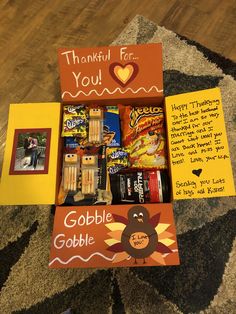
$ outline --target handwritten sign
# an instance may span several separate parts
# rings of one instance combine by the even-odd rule
[[[163,98],[162,50],[161,44],[147,44],[145,45],[113,46],[107,47],[85,48],[60,48],[58,52],[62,98],[63,102],[104,101],[119,100],[138,99],[139,101],[143,98],[147,98],[147,101],[154,97],[156,102],[160,102]]]
[[[214,88],[206,90],[167,97],[166,102],[167,123],[169,147],[169,156],[171,168],[172,186],[174,199],[200,198],[235,195],[234,185],[229,152],[220,92],[219,88]]]
[[[119,267],[173,265],[179,264],[179,258],[177,245],[176,232],[173,217],[173,209],[171,204],[160,204],[150,205],[143,206],[137,205],[101,206],[57,207],[54,222],[50,256],[49,267],[54,268],[87,267]],[[140,224],[136,218],[130,219],[132,212],[146,212],[148,219]],[[138,264],[134,263],[136,258]]]

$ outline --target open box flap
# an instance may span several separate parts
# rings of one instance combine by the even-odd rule
[[[3,165],[0,184],[0,205],[6,205],[46,204],[54,204],[55,200],[57,173],[60,121],[61,103],[26,103],[24,104],[14,104],[10,105],[7,136]]]
[[[58,56],[60,72],[61,94],[63,104],[64,103],[94,102],[98,103],[115,103],[120,102],[125,103],[146,101],[144,102],[160,103],[163,99],[163,83],[162,60],[162,45],[158,43],[142,45],[132,45],[101,47],[87,48],[60,48],[58,51]]]
[[[67,268],[76,267],[83,268],[94,267],[99,268],[110,267],[127,267],[177,265],[179,264],[179,259],[176,232],[174,221],[172,204],[153,204],[133,205],[91,206],[67,207],[57,207],[54,222],[49,265],[50,268]],[[138,220],[134,216],[138,214],[143,214],[142,218]]]
[[[220,91],[219,87],[211,89],[166,97],[165,101],[166,105],[166,111],[169,153],[173,195],[173,199],[183,199],[213,197],[228,196],[235,195],[235,190],[227,139]]]

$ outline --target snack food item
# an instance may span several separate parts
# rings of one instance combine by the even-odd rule
[[[64,137],[64,147],[69,149],[73,149],[78,147],[79,146],[78,139],[77,137],[69,136],[68,137]]]
[[[81,159],[81,175],[79,181],[78,188],[78,192],[73,196],[72,205],[84,205],[107,204],[111,204],[112,199],[112,195],[110,189],[110,183],[109,176],[107,172],[106,161],[106,146],[104,145],[99,147],[93,146],[89,146],[85,148],[77,148],[76,150]]]
[[[72,136],[77,136],[82,139],[84,139],[87,137],[88,119],[88,115],[86,107],[82,105],[81,106],[77,105],[76,106],[70,105],[66,106],[64,106],[63,111],[64,111],[63,116],[63,126],[62,135],[63,137]]]
[[[110,174],[114,174],[123,169],[127,168],[129,165],[129,154],[127,149],[123,148],[107,148],[107,167],[108,171]]]
[[[111,189],[113,197],[113,204],[138,203],[155,203],[168,202],[170,197],[169,182],[168,175],[166,171],[154,170],[156,171],[150,171],[141,171],[119,174],[115,174],[110,176],[111,184]]]
[[[103,136],[103,143],[107,145],[109,147],[120,147],[121,145],[120,121],[119,116],[119,110],[117,106],[107,106],[105,109],[104,115]]]
[[[88,142],[92,144],[98,144],[102,142],[103,130],[103,112],[101,108],[93,108],[89,109],[89,131]]]
[[[74,149],[65,148],[66,153],[64,154],[62,172],[62,178],[59,190],[57,201],[59,205],[74,206],[83,206],[101,204],[99,205],[111,204],[112,198],[109,175],[107,171],[106,162],[106,146],[104,145],[99,147],[93,146],[81,147],[79,146]]]
[[[96,156],[92,155],[86,155],[82,157],[81,167],[82,179],[82,184],[81,188],[82,194],[86,195],[87,194],[96,194],[97,182],[97,169],[98,171],[97,164],[97,160]]]
[[[110,182],[109,175],[107,169],[106,147],[107,146],[103,145],[99,147],[98,154],[98,180],[97,199],[95,203],[96,204],[102,203],[105,204],[111,204],[112,198],[112,196],[110,188]]]
[[[130,158],[130,168],[152,168],[163,169],[167,168],[166,151],[166,142],[164,128],[164,113],[162,107],[152,106],[122,106],[120,110],[121,114],[121,118],[123,135],[123,146],[129,150]]]
[[[106,190],[107,184],[107,164],[106,151],[106,147],[107,146],[103,145],[99,147],[98,152],[98,189],[102,190]]]
[[[64,114],[72,116],[85,116],[85,106],[83,105],[65,105],[63,108]]]
[[[79,169],[79,157],[75,154],[66,154],[64,155],[63,170],[63,188],[65,192],[71,191],[75,191],[74,192],[77,190],[77,186]]]

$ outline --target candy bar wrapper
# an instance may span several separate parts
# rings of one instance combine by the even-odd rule
[[[87,137],[88,120],[88,116],[87,109],[83,106],[74,106],[70,105],[72,106],[64,106],[63,122],[63,126],[62,135],[64,137],[74,136],[78,136],[79,138],[84,139]]]
[[[98,177],[98,188],[102,190],[106,190],[107,182],[107,164],[106,151],[106,147],[105,145],[101,145],[98,152],[98,170],[99,168]]]
[[[86,115],[85,106],[83,105],[65,105],[63,108],[64,114],[72,116],[80,116],[85,118],[87,114]]]
[[[166,148],[166,140],[164,128],[164,113],[162,107],[152,106],[122,106],[120,109],[123,137],[123,146],[128,149],[129,155],[130,167],[139,169],[144,168],[151,169],[149,168],[163,169],[167,169]]]
[[[70,149],[74,149],[78,147],[79,145],[78,140],[80,139],[77,137],[67,136],[69,137],[64,137],[64,147]]]
[[[128,167],[129,165],[129,154],[127,149],[123,148],[107,148],[107,167],[109,174],[114,174]]]

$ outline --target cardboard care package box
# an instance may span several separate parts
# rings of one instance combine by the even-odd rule
[[[59,49],[59,60],[62,103],[31,103],[10,105],[7,136],[0,186],[0,204],[4,205],[19,204],[57,204],[56,208],[49,264],[50,268],[77,267],[106,267],[179,265],[179,258],[173,212],[172,200],[235,195],[233,179],[220,92],[218,88],[166,97],[163,92],[162,49],[161,44],[148,44],[114,47],[106,47],[75,49]]]

